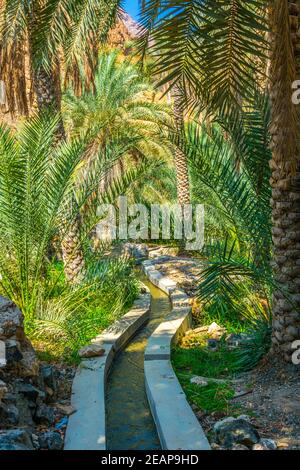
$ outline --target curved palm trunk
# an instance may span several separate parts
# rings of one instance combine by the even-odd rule
[[[287,361],[291,361],[292,345],[294,340],[300,339],[300,282],[299,278],[300,270],[300,170],[299,166],[300,118],[300,105],[296,106],[292,103],[292,82],[300,77],[300,43],[299,34],[300,0],[289,2],[275,0],[272,14],[272,32],[271,83],[272,117],[272,124],[271,129],[273,145],[272,149],[273,153],[271,164],[272,174],[271,182],[272,190],[273,241],[274,245],[273,263],[275,279],[280,286],[274,291],[273,306],[273,333],[272,337],[273,353],[277,353]],[[292,304],[286,297],[287,292],[291,298]]]

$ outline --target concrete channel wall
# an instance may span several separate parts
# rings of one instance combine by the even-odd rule
[[[169,295],[172,306],[172,310],[154,332],[149,339],[145,354],[144,366],[146,391],[151,411],[155,422],[161,445],[163,450],[210,450],[210,446],[206,436],[200,424],[186,399],[184,392],[178,380],[171,364],[171,349],[190,326],[192,321],[192,315],[188,297],[185,292],[177,288],[176,282],[164,276],[155,269],[156,260],[143,262],[143,269],[150,282]]]
[[[66,434],[64,450],[106,450],[105,400],[105,395],[107,378],[110,368],[115,357],[118,352],[123,349],[130,340],[136,333],[149,319],[151,297],[149,291],[138,298],[135,302],[133,308],[119,320],[92,341],[100,345],[105,351],[104,356],[83,360],[78,368],[73,382],[72,391],[72,398],[71,402],[76,411],[69,418]]]

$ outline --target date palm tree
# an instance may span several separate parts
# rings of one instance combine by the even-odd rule
[[[101,43],[105,38],[114,22],[119,4],[119,0],[95,0],[84,2],[77,0],[2,0],[0,4],[1,9],[0,22],[0,74],[6,85],[8,105],[11,112],[17,110],[24,114],[28,114],[33,98],[29,99],[25,77],[30,71],[30,86],[33,90],[40,112],[52,110],[54,114],[61,114],[61,65],[64,69],[65,80],[71,77],[74,82],[78,76],[78,60],[83,57],[85,65],[87,79],[92,79],[95,61]],[[79,216],[73,220],[72,225],[62,241],[62,253],[65,264],[66,275],[69,281],[80,280],[85,269],[83,253],[79,241],[79,228],[80,220]],[[57,123],[56,134],[58,141],[66,138],[62,116]]]
[[[169,84],[170,88],[179,83],[184,87],[187,106],[194,110],[209,109],[210,113],[223,113],[232,123],[236,118],[236,112],[243,103],[251,102],[257,86],[265,86],[266,58],[270,60],[270,80],[269,85],[272,104],[272,118],[270,128],[272,139],[271,179],[272,193],[273,243],[273,270],[276,283],[273,299],[273,328],[272,339],[275,351],[286,360],[290,360],[293,340],[299,339],[300,327],[299,264],[300,260],[299,223],[299,124],[299,109],[292,104],[291,98],[293,81],[299,78],[300,71],[299,52],[299,1],[279,0],[268,2],[261,0],[216,0],[212,1],[188,0],[184,1],[174,0],[163,2],[152,0],[143,0],[142,5],[142,19],[146,32],[141,44],[143,49],[147,48],[155,56],[154,73],[163,77],[161,84]]]
[[[273,310],[273,339],[274,351],[281,351],[285,358],[289,360],[293,341],[300,338],[300,297],[299,293],[300,237],[300,212],[299,208],[300,196],[300,150],[299,146],[300,138],[300,111],[299,106],[295,106],[292,101],[292,85],[295,80],[300,78],[300,70],[299,51],[300,41],[297,35],[300,27],[300,0],[286,2],[276,0],[270,12],[271,36],[271,94],[273,118],[271,127],[272,139],[272,159],[270,163],[271,169],[273,232],[274,254],[273,258],[275,278],[279,287],[274,293]]]
[[[16,132],[0,124],[0,292],[14,301],[21,309],[29,323],[39,310],[39,301],[47,292],[47,271],[52,261],[49,257],[49,246],[54,234],[58,231],[63,234],[73,225],[73,218],[78,217],[78,208],[82,214],[81,239],[87,242],[89,234],[100,218],[97,208],[102,203],[114,203],[120,194],[127,194],[138,180],[149,178],[153,170],[158,170],[162,161],[141,161],[139,165],[124,172],[122,176],[113,180],[104,193],[99,191],[99,181],[109,168],[103,165],[107,151],[112,162],[122,157],[132,145],[131,138],[117,146],[115,142],[107,145],[106,149],[100,149],[95,159],[92,171],[88,172],[85,179],[80,178],[80,172],[86,163],[85,158],[86,151],[90,143],[90,138],[88,134],[54,145],[56,128],[59,117],[33,115]],[[65,207],[72,207],[70,201],[76,197],[77,207],[66,212]],[[93,273],[88,271],[87,282]]]
[[[120,1],[116,0],[93,0],[86,2],[75,0],[0,0],[0,66],[1,78],[6,84],[8,107],[11,112],[17,111],[27,114],[31,103],[27,98],[32,97],[26,90],[26,82],[25,78],[29,73],[30,88],[34,90],[37,103],[40,109],[54,105],[55,111],[60,110],[60,69],[62,65],[65,81],[69,78],[76,82],[78,75],[78,58],[84,58],[88,80],[92,77],[94,67],[100,45],[105,40],[110,29],[114,23]]]

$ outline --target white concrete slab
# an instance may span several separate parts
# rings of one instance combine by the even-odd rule
[[[167,277],[163,277],[157,270],[150,270],[150,265],[147,261],[146,275],[151,282],[169,295],[172,305],[172,310],[149,338],[145,354],[144,366],[145,370],[145,382],[147,395],[150,407],[157,429],[163,450],[210,450],[210,445],[200,424],[186,399],[184,392],[177,378],[170,361],[172,344],[176,344],[187,329],[191,328],[192,320],[191,307],[189,303],[189,299],[185,292],[177,288],[176,282]]]
[[[157,429],[163,450],[210,450],[210,445],[198,421],[186,399],[185,395],[171,366],[170,361],[166,360],[154,360],[145,362],[146,389],[148,398],[153,416]]]

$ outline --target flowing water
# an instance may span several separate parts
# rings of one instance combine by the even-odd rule
[[[151,313],[149,322],[142,328],[128,345],[125,350],[120,353],[114,362],[108,380],[106,396],[106,417],[107,449],[112,450],[154,450],[161,449],[155,426],[148,403],[144,383],[144,352],[147,344],[147,340],[171,308],[168,296],[143,278],[143,283],[147,285],[151,292]]]

